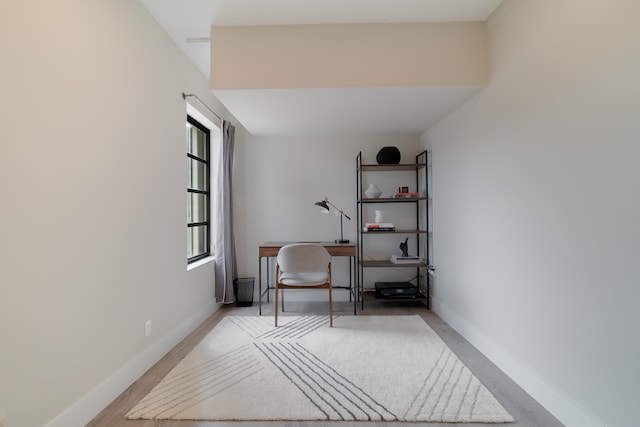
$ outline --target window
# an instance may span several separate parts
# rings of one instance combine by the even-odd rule
[[[210,255],[211,217],[211,137],[210,130],[192,117],[187,115],[187,151],[188,173],[187,191],[188,195],[187,208],[187,258],[189,263],[202,259]]]

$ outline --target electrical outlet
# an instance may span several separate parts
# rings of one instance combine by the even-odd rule
[[[151,334],[151,320],[146,320],[144,326],[144,334],[145,338],[149,337]],[[1,425],[0,427],[2,427]]]

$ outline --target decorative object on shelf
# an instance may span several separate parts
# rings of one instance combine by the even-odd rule
[[[418,192],[398,192],[393,195],[393,198],[411,198],[420,197],[420,193]]]
[[[375,223],[382,223],[384,218],[384,215],[382,210],[375,210],[375,217],[374,219]]]
[[[402,252],[402,257],[407,257],[409,256],[408,251],[408,241],[409,237],[407,237],[404,242],[401,242],[399,246]]]
[[[379,150],[376,157],[377,164],[399,164],[401,159],[401,154],[398,148],[394,146],[386,146]]]
[[[409,191],[409,187],[407,186],[400,186],[398,189],[398,193],[408,193]]]
[[[314,204],[314,205],[319,207],[323,213],[330,213],[330,206],[334,208],[336,212],[336,215],[340,216],[340,239],[335,239],[335,243],[347,243],[351,242],[347,239],[344,239],[343,234],[343,217],[347,217],[347,220],[352,220],[349,216],[345,214],[343,210],[338,208],[330,202],[326,196],[323,200]]]
[[[375,185],[377,184],[371,184],[368,188],[364,193],[367,197],[368,198],[379,198],[382,193],[382,191]]]

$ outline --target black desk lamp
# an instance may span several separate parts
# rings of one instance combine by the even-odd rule
[[[340,214],[340,230],[341,234],[340,239],[336,239],[334,243],[338,243],[342,244],[351,242],[347,239],[344,239],[343,234],[343,216],[350,220],[352,219],[342,211],[344,210],[338,208],[330,202],[326,196],[321,202],[316,202],[314,205],[319,207],[323,213],[330,213],[330,206],[334,208],[336,212]]]

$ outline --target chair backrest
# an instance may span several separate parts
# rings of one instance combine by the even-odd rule
[[[277,257],[277,262],[281,271],[294,273],[311,272],[324,272],[328,271],[331,260],[330,254],[322,245],[307,243],[297,243],[284,246],[279,250]]]

